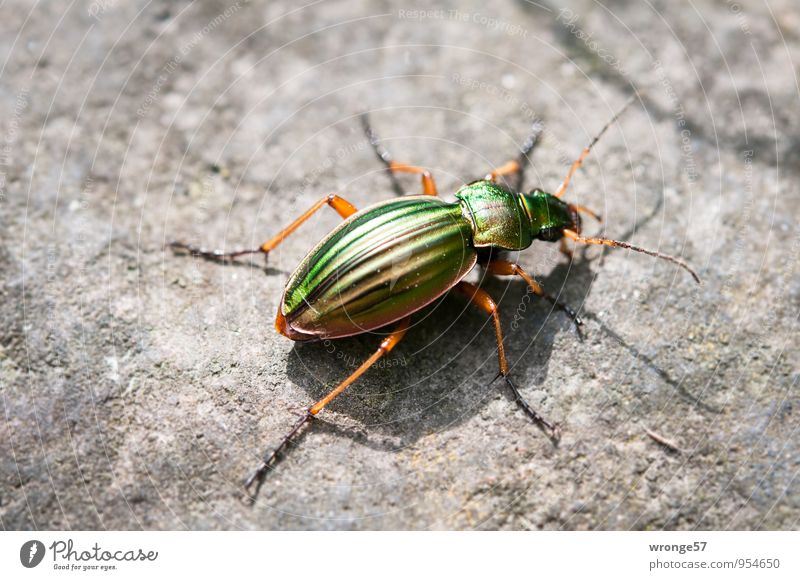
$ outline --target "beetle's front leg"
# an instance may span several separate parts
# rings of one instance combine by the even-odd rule
[[[555,443],[560,439],[560,430],[558,424],[550,422],[530,406],[522,396],[517,386],[509,376],[509,369],[504,347],[499,315],[496,304],[487,292],[470,283],[461,281],[454,288],[469,298],[470,302],[492,316],[498,345],[499,372],[495,380],[502,376],[512,392],[516,402],[520,407],[539,427],[543,429]]]
[[[318,210],[326,205],[334,209],[342,218],[346,218],[357,211],[356,207],[337,195],[329,194],[320,200],[275,236],[263,243],[259,248],[226,252],[219,250],[209,250],[176,241],[172,242],[168,245],[174,250],[186,251],[189,255],[217,262],[229,262],[242,255],[261,253],[266,255],[305,222]]]
[[[494,260],[487,263],[485,267],[488,272],[498,275],[515,275],[520,277],[525,281],[532,292],[546,299],[563,311],[572,319],[576,326],[581,326],[583,322],[579,315],[568,305],[561,302],[546,292],[535,280],[531,275],[526,272],[519,266],[511,262],[504,260]]]

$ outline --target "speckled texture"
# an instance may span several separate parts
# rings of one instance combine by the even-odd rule
[[[430,3],[320,2],[305,8],[285,2],[77,2],[67,11],[11,0],[0,18],[0,388],[0,523],[4,528],[243,529],[795,529],[800,515],[797,336],[800,289],[798,59],[800,19],[795,0],[746,3],[592,2],[458,2],[458,9]],[[604,137],[565,197],[602,212],[606,222],[586,228],[679,255],[700,270],[702,287],[672,265],[621,250],[579,250],[570,266],[553,245],[538,242],[518,258],[549,290],[580,309],[586,320],[583,341],[562,314],[508,278],[485,282],[500,303],[513,375],[534,407],[563,425],[563,443],[554,447],[492,380],[497,362],[491,322],[453,295],[415,318],[405,341],[325,412],[266,483],[254,506],[241,501],[241,483],[267,445],[277,442],[302,411],[377,347],[376,335],[316,345],[295,345],[275,332],[272,324],[286,278],[311,246],[338,223],[335,213],[325,208],[263,264],[223,266],[172,255],[163,245],[173,239],[228,248],[257,245],[325,194],[337,192],[359,207],[392,195],[391,183],[366,143],[355,115],[365,109],[397,160],[431,168],[445,197],[508,159],[521,145],[535,116],[546,129],[526,176],[526,185],[555,190],[571,161],[634,88],[647,92]],[[646,428],[675,443],[682,453],[669,452],[647,436]],[[419,192],[418,177],[403,175],[404,189]]]

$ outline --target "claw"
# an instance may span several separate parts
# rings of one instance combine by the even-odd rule
[[[172,241],[167,246],[174,250],[181,250],[187,252],[190,256],[202,258],[211,261],[225,263],[232,262],[239,256],[257,253],[263,253],[267,256],[268,252],[260,248],[256,249],[240,250],[226,253],[220,250],[208,250],[204,248],[194,246],[178,241]]]
[[[515,397],[515,401],[521,408],[547,435],[554,443],[558,443],[561,436],[561,427],[559,423],[551,422],[546,419],[530,406],[522,396],[517,386],[508,375],[504,375],[501,371],[492,381],[492,385],[498,378],[503,377]]]
[[[257,482],[257,487],[254,494],[251,494],[251,499],[254,499],[258,492],[271,465],[273,465],[280,459],[289,443],[308,422],[312,420],[314,416],[310,411],[306,411],[300,419],[283,439],[278,446],[265,453],[264,457],[261,464],[244,482],[244,488],[247,492]]]

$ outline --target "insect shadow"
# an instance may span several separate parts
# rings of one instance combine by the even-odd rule
[[[518,416],[521,426],[530,425],[532,437],[543,436],[518,409],[502,381],[491,382],[497,373],[497,345],[490,317],[470,306],[465,299],[455,296],[446,296],[415,316],[411,327],[400,345],[373,367],[329,408],[353,421],[340,421],[338,417],[319,417],[320,431],[327,430],[380,450],[400,450],[428,434],[457,426],[475,415],[499,393],[503,393],[509,414]],[[555,339],[561,331],[577,334],[571,321],[547,302],[529,293],[524,281],[487,277],[481,286],[497,298],[506,339],[504,344],[512,367],[512,375],[526,395],[540,387],[546,389],[547,370]],[[315,343],[296,343],[287,360],[287,375],[307,393],[308,400],[318,400],[330,390],[330,386],[348,374],[373,352],[382,338],[379,332],[349,338]],[[566,298],[581,302],[593,278],[588,260],[560,264],[541,282],[548,288],[565,287]]]
[[[317,417],[319,431],[343,436],[372,448],[385,451],[399,451],[427,435],[455,427],[472,418],[501,393],[507,404],[507,413],[518,416],[520,429],[530,427],[530,437],[544,437],[519,410],[502,381],[492,382],[497,373],[497,345],[490,317],[471,307],[462,297],[447,295],[413,317],[411,327],[401,343],[329,407],[335,414]],[[518,383],[523,394],[537,408],[540,391],[553,394],[553,405],[546,411],[560,417],[556,385],[548,385],[548,370],[555,342],[560,333],[570,333],[578,342],[587,332],[600,332],[656,373],[686,403],[705,411],[718,411],[694,395],[667,372],[589,310],[580,314],[591,323],[577,330],[569,318],[546,301],[530,293],[522,280],[484,276],[481,286],[497,300],[505,337],[504,345],[512,367],[511,375]],[[384,334],[373,332],[349,338],[311,343],[295,343],[287,361],[287,376],[305,392],[309,401],[318,400],[373,353]],[[604,253],[591,259],[583,248],[572,261],[560,261],[547,276],[538,278],[544,287],[553,290],[561,289],[560,299],[572,305],[582,304],[588,295]],[[662,203],[660,199],[651,212],[641,218],[621,239],[626,239],[657,215]],[[297,442],[311,435],[305,432]]]

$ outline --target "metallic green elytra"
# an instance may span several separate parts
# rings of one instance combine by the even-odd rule
[[[477,252],[471,245],[472,231],[459,206],[428,196],[411,196],[378,203],[354,214],[328,235],[308,254],[288,281],[280,308],[289,329],[307,338],[342,337],[382,327],[427,305],[463,278],[476,263]]]
[[[377,329],[409,315],[428,305],[462,280],[476,264],[479,247],[519,250],[529,247],[534,238],[551,240],[554,228],[579,228],[576,214],[568,205],[548,194],[536,191],[529,194],[514,193],[493,182],[481,180],[462,187],[456,194],[457,202],[449,203],[432,196],[408,196],[377,203],[349,217],[312,249],[289,279],[280,305],[276,327],[289,338],[300,340],[343,337]]]

